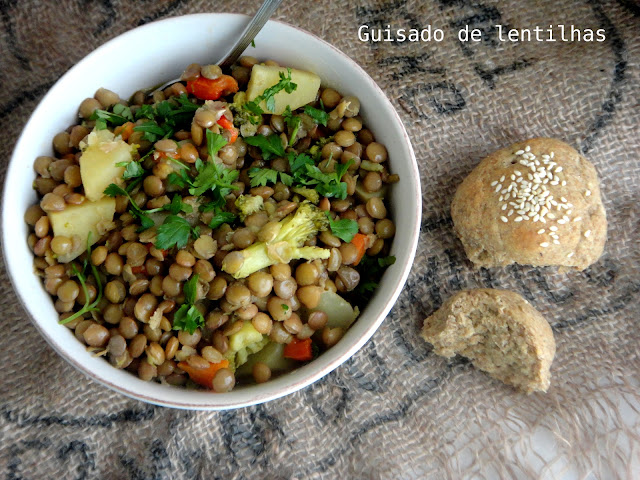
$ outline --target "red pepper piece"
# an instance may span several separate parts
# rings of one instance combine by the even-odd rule
[[[230,138],[229,143],[234,143],[238,137],[238,130],[234,127],[232,122],[228,119],[226,117],[222,116],[217,122],[223,129],[227,130],[231,133],[231,137]]]
[[[209,79],[201,76],[193,80],[188,81],[186,87],[188,93],[192,94],[198,98],[204,100],[217,100],[224,96],[237,92],[239,88],[236,80],[232,77],[228,75],[222,75],[214,79]]]
[[[300,361],[308,361],[312,359],[312,342],[311,338],[309,338],[302,340],[294,338],[291,342],[284,347],[283,354],[284,357]]]

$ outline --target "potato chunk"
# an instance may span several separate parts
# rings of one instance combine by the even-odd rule
[[[74,259],[87,249],[87,238],[91,232],[90,242],[91,246],[98,241],[102,235],[102,226],[113,220],[116,205],[115,198],[106,197],[94,202],[86,201],[79,205],[68,205],[63,211],[52,212],[48,214],[55,236],[65,236],[71,238],[73,246],[70,252],[58,257],[59,262],[66,263]]]
[[[331,328],[340,327],[346,330],[354,322],[360,312],[353,308],[349,302],[333,291],[324,291],[321,296],[318,306],[310,310],[310,312],[321,311],[325,312],[328,317],[327,326]]]
[[[298,86],[293,92],[289,93],[283,90],[278,93],[274,96],[275,104],[275,112],[269,112],[264,101],[259,105],[265,112],[277,114],[282,114],[289,105],[292,111],[311,102],[315,101],[320,87],[320,78],[316,75],[312,73],[295,69],[291,69],[291,80]],[[280,72],[287,74],[287,68],[273,66],[255,65],[252,69],[252,71],[247,90],[247,97],[249,101],[253,101],[257,97],[262,94],[268,88],[276,84],[280,81]]]
[[[132,161],[132,146],[128,144],[108,130],[94,130],[89,134],[87,143],[80,158],[80,171],[86,197],[92,201],[98,200],[104,196],[104,191],[110,183],[119,183],[124,170],[123,166],[115,166],[119,163]]]

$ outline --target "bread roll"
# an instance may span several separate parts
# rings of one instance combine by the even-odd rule
[[[486,372],[491,376],[528,393],[535,391],[547,391],[550,384],[550,367],[554,357],[556,348],[552,329],[546,320],[520,295],[511,291],[490,289],[475,289],[460,292],[446,301],[439,310],[425,320],[421,335],[425,340],[433,345],[436,354],[446,357],[450,357],[459,354],[470,359],[475,367]]]
[[[602,254],[606,238],[607,225],[605,211],[601,201],[599,183],[595,167],[573,148],[560,140],[548,138],[534,138],[510,146],[493,153],[481,161],[456,190],[451,209],[455,230],[463,245],[468,258],[478,267],[504,266],[513,263],[541,266],[560,266],[583,270],[596,261]]]

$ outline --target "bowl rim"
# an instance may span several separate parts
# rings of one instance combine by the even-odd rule
[[[375,319],[351,345],[320,368],[312,368],[319,358],[293,371],[309,370],[299,381],[287,381],[287,373],[264,384],[244,388],[235,394],[247,393],[253,388],[265,390],[265,386],[272,385],[269,391],[247,395],[246,399],[233,400],[233,391],[227,394],[214,394],[203,392],[211,398],[211,402],[197,402],[169,400],[130,390],[99,373],[92,372],[70,353],[55,337],[48,334],[29,309],[27,294],[18,288],[18,281],[7,255],[9,224],[5,224],[6,219],[5,210],[9,203],[7,186],[11,176],[11,167],[16,163],[20,145],[25,141],[24,134],[42,106],[58,85],[66,81],[67,77],[73,75],[77,65],[100,54],[130,35],[137,34],[142,30],[158,28],[158,24],[186,21],[196,17],[224,17],[236,19],[247,19],[248,15],[233,13],[196,13],[160,19],[129,30],[110,39],[86,55],[60,77],[49,89],[31,113],[17,140],[7,167],[3,188],[0,233],[3,260],[9,279],[19,301],[31,322],[46,341],[62,358],[87,377],[125,396],[153,404],[172,408],[213,411],[240,408],[274,400],[295,392],[317,381],[331,372],[354,355],[368,341],[388,315],[404,287],[414,261],[418,244],[422,212],[421,181],[415,153],[404,125],[395,108],[385,93],[361,66],[345,53],[321,38],[301,28],[282,21],[271,20],[267,23],[278,24],[277,28],[292,29],[318,42],[349,64],[372,88],[375,93],[393,116],[394,122],[399,129],[409,156],[407,163],[412,175],[407,181],[412,181],[415,191],[414,204],[416,208],[413,216],[415,220],[409,233],[408,257],[397,282],[387,299],[382,310],[377,313]],[[116,372],[133,375],[111,367]]]

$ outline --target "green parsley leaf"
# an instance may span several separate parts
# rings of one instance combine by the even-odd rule
[[[238,188],[230,184],[237,179],[239,172],[236,170],[229,170],[224,167],[220,167],[214,162],[208,162],[202,167],[197,176],[193,181],[192,186],[189,190],[190,195],[200,196],[209,190],[213,191],[223,198],[232,190]]]
[[[153,220],[148,216],[146,211],[142,210],[135,202],[128,192],[117,185],[112,183],[103,192],[110,197],[121,196],[126,196],[129,200],[131,207],[129,211],[140,223],[141,227],[138,232],[145,230],[154,226]],[[143,179],[140,176],[136,181]]]
[[[178,309],[174,315],[173,324],[173,330],[182,330],[187,332],[191,335],[199,328],[204,326],[204,317],[194,305],[189,305],[185,303]]]
[[[315,166],[314,162],[312,158],[305,154],[301,154],[296,156],[292,153],[288,158],[291,170],[294,175],[301,171],[306,171],[306,165]]]
[[[185,93],[180,96],[151,105],[143,105],[136,111],[135,118],[148,120],[148,121],[134,127],[134,131],[139,131],[144,132],[143,138],[153,143],[159,139],[172,136],[175,131],[188,128],[193,118],[193,114],[199,107],[199,105],[190,101]]]
[[[189,190],[191,195],[199,196],[210,190],[213,192],[215,204],[223,202],[225,197],[233,190],[238,188],[231,184],[239,177],[239,171],[234,169],[229,169],[218,164],[214,161],[205,163],[201,160],[197,159],[195,164],[198,175],[193,181],[188,183],[192,186]],[[213,159],[218,150],[227,143],[222,136],[207,130],[207,147],[210,155]]]
[[[213,132],[207,129],[206,131],[207,145],[208,153],[213,159],[218,152],[218,151],[228,143],[226,139],[221,135]]]
[[[121,167],[125,167],[125,171],[123,172],[122,179],[127,180],[133,178],[141,177],[145,172],[140,163],[135,161],[131,161],[127,162],[120,162],[115,165]]]
[[[293,92],[297,87],[297,85],[291,81],[291,69],[288,67],[286,76],[283,71],[279,73],[280,81],[274,85],[265,89],[263,93],[250,102],[246,102],[243,106],[243,108],[256,115],[260,115],[265,113],[260,106],[261,101],[265,101],[268,112],[275,112],[275,100],[274,96],[280,91],[284,90],[288,93]]]
[[[204,326],[204,317],[194,305],[196,301],[199,275],[195,273],[184,285],[183,290],[185,298],[185,303],[178,309],[174,315],[173,324],[173,329],[186,331],[190,334],[193,334],[197,328]]]
[[[325,173],[320,170],[317,166],[313,165],[306,165],[306,171],[307,175],[312,179],[316,180],[320,183],[328,184],[332,182],[335,178],[333,174],[329,173]]]
[[[187,174],[186,169],[182,169],[177,172],[171,172],[167,178],[168,183],[177,186],[181,188],[185,188],[188,186],[194,186],[192,181]]]
[[[283,114],[283,118],[289,129],[290,133],[289,146],[293,146],[295,142],[299,128],[301,124],[301,118],[292,114],[291,109],[288,104]]]
[[[99,130],[106,128],[108,123],[112,126],[119,126],[129,121],[133,121],[133,116],[129,108],[117,103],[113,108],[113,113],[106,110],[96,109],[91,116],[90,119],[96,121],[96,125]],[[104,128],[98,128],[98,123],[100,123],[100,127]]]
[[[143,177],[142,176],[134,179],[126,186],[125,190],[130,193],[143,181]]]
[[[347,172],[350,167],[354,162],[351,158],[345,163],[339,163],[335,165],[335,180],[339,182],[340,182],[345,173]]]
[[[202,212],[216,212],[220,210],[225,204],[227,202],[218,200],[219,201],[212,201],[208,203],[202,204],[199,207],[199,211]]]
[[[133,115],[131,111],[130,107],[124,105],[120,103],[116,103],[118,104],[113,105],[112,110],[114,114],[119,115],[125,118],[129,121],[133,121]]]
[[[326,126],[329,118],[329,114],[323,110],[317,109],[308,105],[304,109],[304,113],[310,116],[316,123],[321,125]]]
[[[84,315],[85,313],[100,310],[97,306],[101,301],[103,292],[102,283],[99,275],[96,266],[89,262],[89,258],[91,257],[91,232],[89,232],[87,236],[87,251],[82,271],[78,271],[75,262],[71,264],[73,272],[80,282],[83,293],[84,293],[85,303],[81,309],[68,317],[59,321],[59,324],[66,324]],[[97,289],[97,294],[93,302],[90,302],[90,295],[86,284],[87,278],[87,268],[90,263],[92,273]]]
[[[339,238],[345,242],[350,242],[359,230],[359,226],[356,220],[347,219],[333,220],[329,212],[325,212],[327,217],[329,220],[329,225],[332,233]]]
[[[286,173],[282,172],[280,172],[280,178],[282,183],[290,187],[293,185],[293,177],[290,175]]]
[[[335,164],[335,172],[324,173],[315,164],[312,158],[305,154],[296,155],[290,152],[287,156],[292,174],[292,185],[311,186],[314,188],[322,195],[329,197],[344,199],[347,195],[347,183],[340,181],[353,162],[351,159],[346,164]]]
[[[254,48],[256,48],[255,40],[253,39],[252,38],[250,45]]]
[[[321,195],[332,198],[345,199],[347,196],[347,185],[343,182],[331,184],[332,183],[325,183],[317,185],[316,189]]]
[[[143,138],[148,141],[154,143],[159,139],[171,136],[174,131],[169,127],[164,128],[154,121],[148,121],[134,127],[134,131],[139,131],[144,133]]]
[[[165,219],[162,225],[158,226],[155,247],[162,250],[166,250],[175,246],[179,249],[186,247],[191,233],[191,226],[185,219],[176,215],[168,215]]]
[[[290,307],[286,304],[281,304],[281,308],[282,306],[283,311],[287,312],[288,311]]]
[[[170,203],[162,206],[161,210],[169,211],[172,215],[177,215],[182,212],[186,213],[190,213],[194,210],[192,206],[183,202],[181,197],[178,195],[174,195]]]
[[[185,297],[185,302],[190,304],[194,304],[196,299],[198,279],[199,275],[195,273],[184,285],[183,290]]]
[[[266,98],[266,107],[268,112],[274,112],[275,110],[275,99],[273,96]]]
[[[389,266],[394,264],[396,260],[395,256],[389,256],[385,257],[381,257],[377,258],[378,264],[381,268],[385,268]]]
[[[154,222],[151,218],[144,214],[140,213],[137,213],[134,211],[129,212],[131,213],[137,218],[141,225],[141,228],[136,231],[138,232],[143,231],[155,226]]]
[[[127,192],[123,189],[117,185],[112,183],[112,184],[108,185],[106,189],[104,190],[104,194],[111,197],[120,196],[125,196],[130,198],[128,192]]]
[[[257,104],[260,103],[255,101],[243,103],[243,108],[249,112],[255,115],[262,115],[264,112],[260,106]],[[252,123],[259,123],[259,118],[255,121],[252,120]]]
[[[244,138],[244,141],[248,144],[260,148],[264,160],[269,160],[272,156],[282,157],[286,154],[281,140],[278,134],[273,134],[268,136],[258,135]]]
[[[233,222],[237,217],[234,213],[228,212],[218,211],[213,217],[211,221],[210,221],[208,225],[211,229],[215,229],[226,223],[229,224]]]
[[[267,168],[258,168],[256,167],[249,169],[248,174],[250,178],[250,186],[253,187],[262,186],[266,186],[268,182],[275,184],[277,181],[279,171]]]

